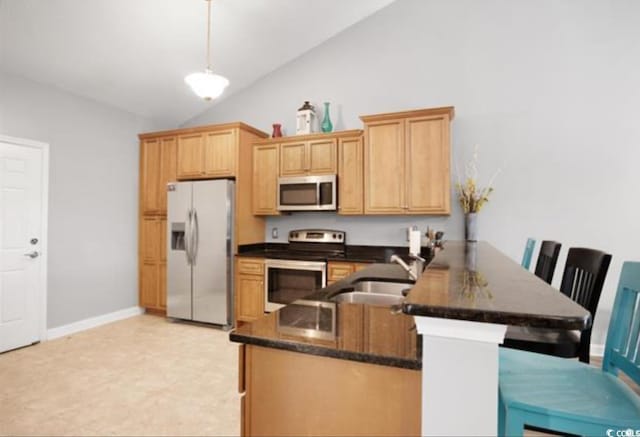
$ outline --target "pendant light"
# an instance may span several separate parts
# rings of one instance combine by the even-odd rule
[[[229,80],[222,76],[213,73],[211,65],[211,0],[206,0],[208,7],[207,36],[207,66],[204,72],[197,72],[187,75],[184,80],[192,89],[194,93],[205,100],[211,100],[220,96],[229,84]]]

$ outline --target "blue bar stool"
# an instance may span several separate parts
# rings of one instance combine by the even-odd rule
[[[640,397],[616,376],[620,370],[640,385],[640,262],[626,262],[623,267],[609,326],[602,369],[598,369],[581,362],[524,351],[500,348],[499,398],[499,435],[522,436],[526,425],[579,435],[608,435],[607,430],[615,435],[617,431],[640,430]]]

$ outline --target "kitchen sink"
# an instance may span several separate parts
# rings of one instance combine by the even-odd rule
[[[366,304],[381,306],[387,306],[398,305],[403,302],[404,298],[401,294],[396,295],[392,294],[377,293],[356,291],[352,291],[339,294],[333,297],[332,300],[337,303],[343,303]]]
[[[403,282],[394,282],[375,280],[362,280],[364,281],[359,281],[352,284],[354,292],[359,292],[377,294],[387,294],[404,297],[403,292],[407,293],[413,285],[413,282],[409,283]]]
[[[396,282],[381,280],[367,280],[363,279],[355,282],[344,288],[334,295],[329,298],[336,303],[356,303],[383,306],[390,306],[397,305],[402,303],[406,294],[413,286],[413,282]]]

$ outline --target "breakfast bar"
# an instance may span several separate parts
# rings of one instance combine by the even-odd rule
[[[281,309],[240,327],[231,333],[230,340],[241,343],[241,392],[246,393],[243,399],[243,429],[245,435],[272,433],[304,434],[308,432],[352,434],[357,431],[388,435],[497,435],[498,346],[502,342],[507,325],[585,330],[592,322],[587,311],[487,243],[446,242],[444,249],[438,252],[414,284],[399,264],[374,264]],[[305,422],[305,408],[325,408],[333,420],[311,425]],[[278,384],[265,383],[267,376],[278,380]],[[337,411],[334,403],[350,400]],[[257,411],[279,405],[276,411]],[[269,420],[276,413],[280,420]],[[286,392],[274,392],[285,386]]]
[[[497,435],[498,377],[498,347],[502,342],[508,325],[583,330],[591,325],[591,316],[589,312],[487,243],[448,242],[445,250],[437,255],[426,271],[447,272],[439,282],[430,281],[428,276],[423,275],[412,289],[403,305],[403,312],[414,316],[418,332],[422,335],[422,435]]]

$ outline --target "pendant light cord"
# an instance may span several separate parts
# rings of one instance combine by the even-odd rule
[[[211,0],[206,0],[208,5],[208,10],[207,33],[207,68],[208,70],[212,70],[211,65]]]

